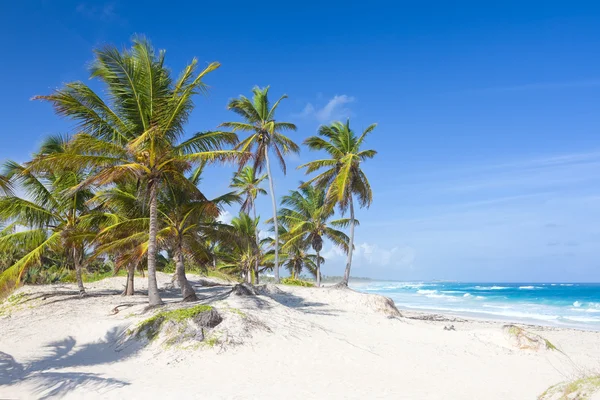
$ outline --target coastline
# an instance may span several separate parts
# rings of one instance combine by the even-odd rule
[[[368,283],[362,282],[351,282],[351,288],[366,293],[371,293],[390,297],[398,307],[412,312],[442,314],[463,318],[556,327],[600,331],[600,283],[543,283],[521,282],[504,283],[500,282],[459,282],[423,281],[413,282],[391,281],[373,281]]]
[[[194,393],[199,397],[213,399],[413,398],[424,399],[535,399],[552,385],[600,371],[600,332],[519,324],[533,335],[540,335],[558,349],[521,349],[512,343],[502,322],[401,310],[401,317],[384,297],[349,290],[309,288],[266,284],[258,296],[238,296],[230,294],[232,286],[198,277],[189,276],[204,304],[209,304],[221,313],[224,321],[214,329],[218,334],[217,345],[199,345],[192,349],[166,345],[162,338],[148,343],[133,340],[128,333],[157,310],[147,310],[144,293],[128,298],[118,296],[125,278],[109,278],[89,285],[91,296],[81,299],[74,293],[75,285],[29,286],[20,288],[13,303],[0,319],[0,397],[17,398],[147,398],[170,397]],[[188,306],[168,296],[170,275],[158,274],[168,308]],[[137,290],[144,290],[145,280],[136,279]],[[431,315],[442,315],[437,321]]]

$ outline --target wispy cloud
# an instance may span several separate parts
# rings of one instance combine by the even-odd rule
[[[355,244],[355,249],[353,253],[353,266],[357,268],[366,267],[412,267],[416,257],[416,252],[411,246],[393,246],[389,248],[385,248],[378,245],[366,242]],[[332,246],[321,254],[329,264],[334,264],[335,267],[342,267],[347,257],[345,253],[338,247]]]
[[[118,20],[119,16],[116,11],[116,6],[114,2],[108,2],[110,3],[99,4],[79,3],[76,7],[76,12],[88,18],[97,19],[105,21],[111,21]]]
[[[298,117],[315,119],[320,123],[324,124],[336,120],[342,120],[351,116],[352,114],[351,110],[346,106],[355,101],[354,97],[343,94],[341,95],[336,95],[327,102],[323,107],[319,108],[315,107],[312,103],[308,103],[305,107],[302,112],[295,115]]]

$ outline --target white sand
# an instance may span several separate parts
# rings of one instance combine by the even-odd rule
[[[224,317],[223,323],[216,328],[225,344],[189,350],[166,347],[157,340],[145,347],[138,341],[124,341],[128,330],[153,313],[144,313],[146,298],[142,295],[124,297],[108,294],[122,290],[125,278],[111,278],[87,286],[90,297],[78,299],[73,285],[26,287],[18,291],[24,294],[17,305],[3,307],[5,315],[0,316],[0,398],[130,398],[174,398],[178,396],[209,399],[535,399],[551,385],[600,370],[600,333],[556,328],[526,327],[551,341],[564,353],[548,350],[533,351],[514,348],[503,332],[501,323],[480,321],[434,322],[404,318],[390,318],[381,310],[384,305],[378,297],[347,291],[278,286],[283,293],[250,297],[226,296],[229,287],[197,288],[199,296],[218,295],[204,302],[215,306]],[[110,311],[119,304],[130,304],[114,315]],[[178,300],[175,293],[165,300],[173,307]],[[159,273],[160,284],[166,283],[170,277]],[[137,289],[145,286],[145,279],[136,279]],[[445,325],[454,325],[455,331],[443,330]]]

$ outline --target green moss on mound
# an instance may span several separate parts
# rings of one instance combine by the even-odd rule
[[[181,322],[185,320],[193,318],[204,312],[211,311],[213,308],[207,305],[197,305],[192,307],[160,312],[149,318],[141,322],[136,329],[138,338],[145,332],[147,340],[153,340],[158,334],[163,324],[167,321]]]

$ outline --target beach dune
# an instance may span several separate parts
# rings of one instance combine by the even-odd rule
[[[516,329],[499,322],[479,321],[399,311],[384,297],[343,290],[268,285],[261,288],[258,295],[239,296],[231,292],[232,286],[213,280],[209,287],[206,280],[190,275],[202,303],[212,306],[222,318],[222,323],[204,332],[204,340],[194,345],[187,343],[169,343],[162,330],[151,342],[134,334],[140,323],[159,311],[146,309],[147,298],[142,294],[131,297],[119,297],[126,279],[117,277],[89,284],[89,297],[79,298],[74,285],[23,287],[3,304],[0,319],[0,398],[115,398],[171,398],[175,397],[224,399],[535,399],[553,385],[597,374],[600,369],[600,332],[518,325]],[[517,331],[544,339],[542,345],[529,348],[513,336]],[[166,311],[187,305],[178,302],[177,291],[165,289]],[[159,273],[159,285],[168,287],[170,276]],[[145,281],[139,278],[136,289],[144,290]]]

